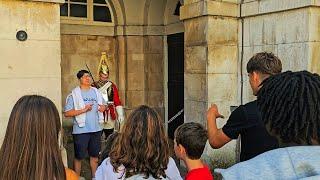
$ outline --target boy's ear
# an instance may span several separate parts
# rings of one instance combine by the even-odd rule
[[[186,153],[186,151],[184,147],[180,144],[178,145],[180,153],[185,155]]]

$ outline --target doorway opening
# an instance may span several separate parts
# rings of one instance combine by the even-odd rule
[[[184,33],[178,33],[167,36],[168,53],[168,79],[167,83],[168,93],[168,134],[169,138],[174,139],[174,132],[176,128],[180,125],[184,123],[184,115],[183,111],[184,107]]]

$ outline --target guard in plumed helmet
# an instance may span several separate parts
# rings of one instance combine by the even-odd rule
[[[93,87],[94,86],[99,89],[107,105],[107,108],[104,114],[103,132],[104,132],[106,138],[114,132],[114,130],[119,130],[120,126],[120,124],[124,122],[124,112],[123,107],[120,100],[118,90],[116,85],[108,79],[109,77],[109,68],[107,62],[107,56],[105,52],[102,52],[102,53],[98,69],[99,80],[93,83]]]

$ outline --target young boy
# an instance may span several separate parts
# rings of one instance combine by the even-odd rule
[[[197,123],[191,122],[190,123],[186,123],[178,127],[175,132],[174,147],[175,153],[178,158],[184,161],[187,167],[188,172],[185,178],[187,180],[214,180],[208,166],[203,163],[200,159],[205,147],[207,139],[207,131],[203,127],[203,126]]]

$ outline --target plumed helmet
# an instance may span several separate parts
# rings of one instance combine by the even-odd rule
[[[107,57],[106,52],[102,52],[99,65],[98,68],[98,74],[101,73],[105,74],[109,74],[109,67],[107,63],[107,59],[108,61]]]

